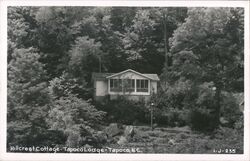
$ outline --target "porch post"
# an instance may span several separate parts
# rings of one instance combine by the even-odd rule
[[[108,79],[108,94],[110,94],[110,79]]]
[[[148,92],[150,95],[151,91],[151,85],[150,87],[151,83],[151,81],[152,80],[148,79]]]
[[[135,79],[135,88],[134,92],[137,92],[137,79]]]

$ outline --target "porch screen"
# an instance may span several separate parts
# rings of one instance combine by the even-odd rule
[[[110,79],[110,91],[113,92],[131,92],[135,91],[135,80],[133,79]]]
[[[136,83],[136,88],[137,86],[136,90],[137,88],[137,92],[148,92],[148,80],[140,79],[138,79]]]
[[[135,79],[124,79],[123,82],[123,88],[125,92],[134,92],[135,90]]]
[[[110,79],[110,91],[115,92],[122,92],[122,80],[120,79]]]

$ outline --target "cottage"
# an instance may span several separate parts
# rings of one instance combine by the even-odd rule
[[[117,73],[94,73],[92,74],[92,78],[94,85],[95,92],[94,93],[94,98],[97,100],[102,100],[105,96],[109,96],[111,100],[112,99],[116,99],[119,95],[123,95],[129,99],[135,100],[138,100],[142,98],[146,100],[147,101],[153,93],[157,93],[157,83],[159,80],[159,78],[157,74],[146,74],[140,73],[130,69]]]

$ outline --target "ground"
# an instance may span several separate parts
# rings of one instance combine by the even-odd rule
[[[243,153],[243,133],[233,129],[224,127],[221,127],[216,131],[212,133],[208,134],[201,133],[192,131],[189,127],[163,128],[165,127],[160,128],[156,128],[152,131],[149,126],[134,126],[135,132],[133,137],[129,138],[125,141],[119,145],[119,144],[115,143],[108,145],[108,147],[115,148],[139,148],[142,153],[169,153],[167,154],[175,153],[204,154],[204,153],[208,154],[227,153],[236,154]]]

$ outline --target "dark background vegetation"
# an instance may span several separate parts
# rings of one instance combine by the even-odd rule
[[[141,102],[134,102],[121,98],[112,101],[106,100],[100,103],[93,101],[93,85],[91,81],[91,72],[119,72],[129,68],[144,73],[157,73],[160,77],[158,93],[151,98],[151,102],[154,102],[154,122],[163,127],[174,127],[189,126],[195,131],[214,134],[219,127],[227,127],[234,135],[243,136],[243,115],[240,106],[243,101],[244,83],[244,12],[242,8],[154,8],[132,7],[8,7],[8,111],[7,115],[8,123],[7,147],[14,145],[30,146],[35,145],[45,145],[54,146],[63,145],[74,147],[90,144],[87,138],[93,138],[96,133],[112,122],[137,125],[149,125],[149,106]]]

